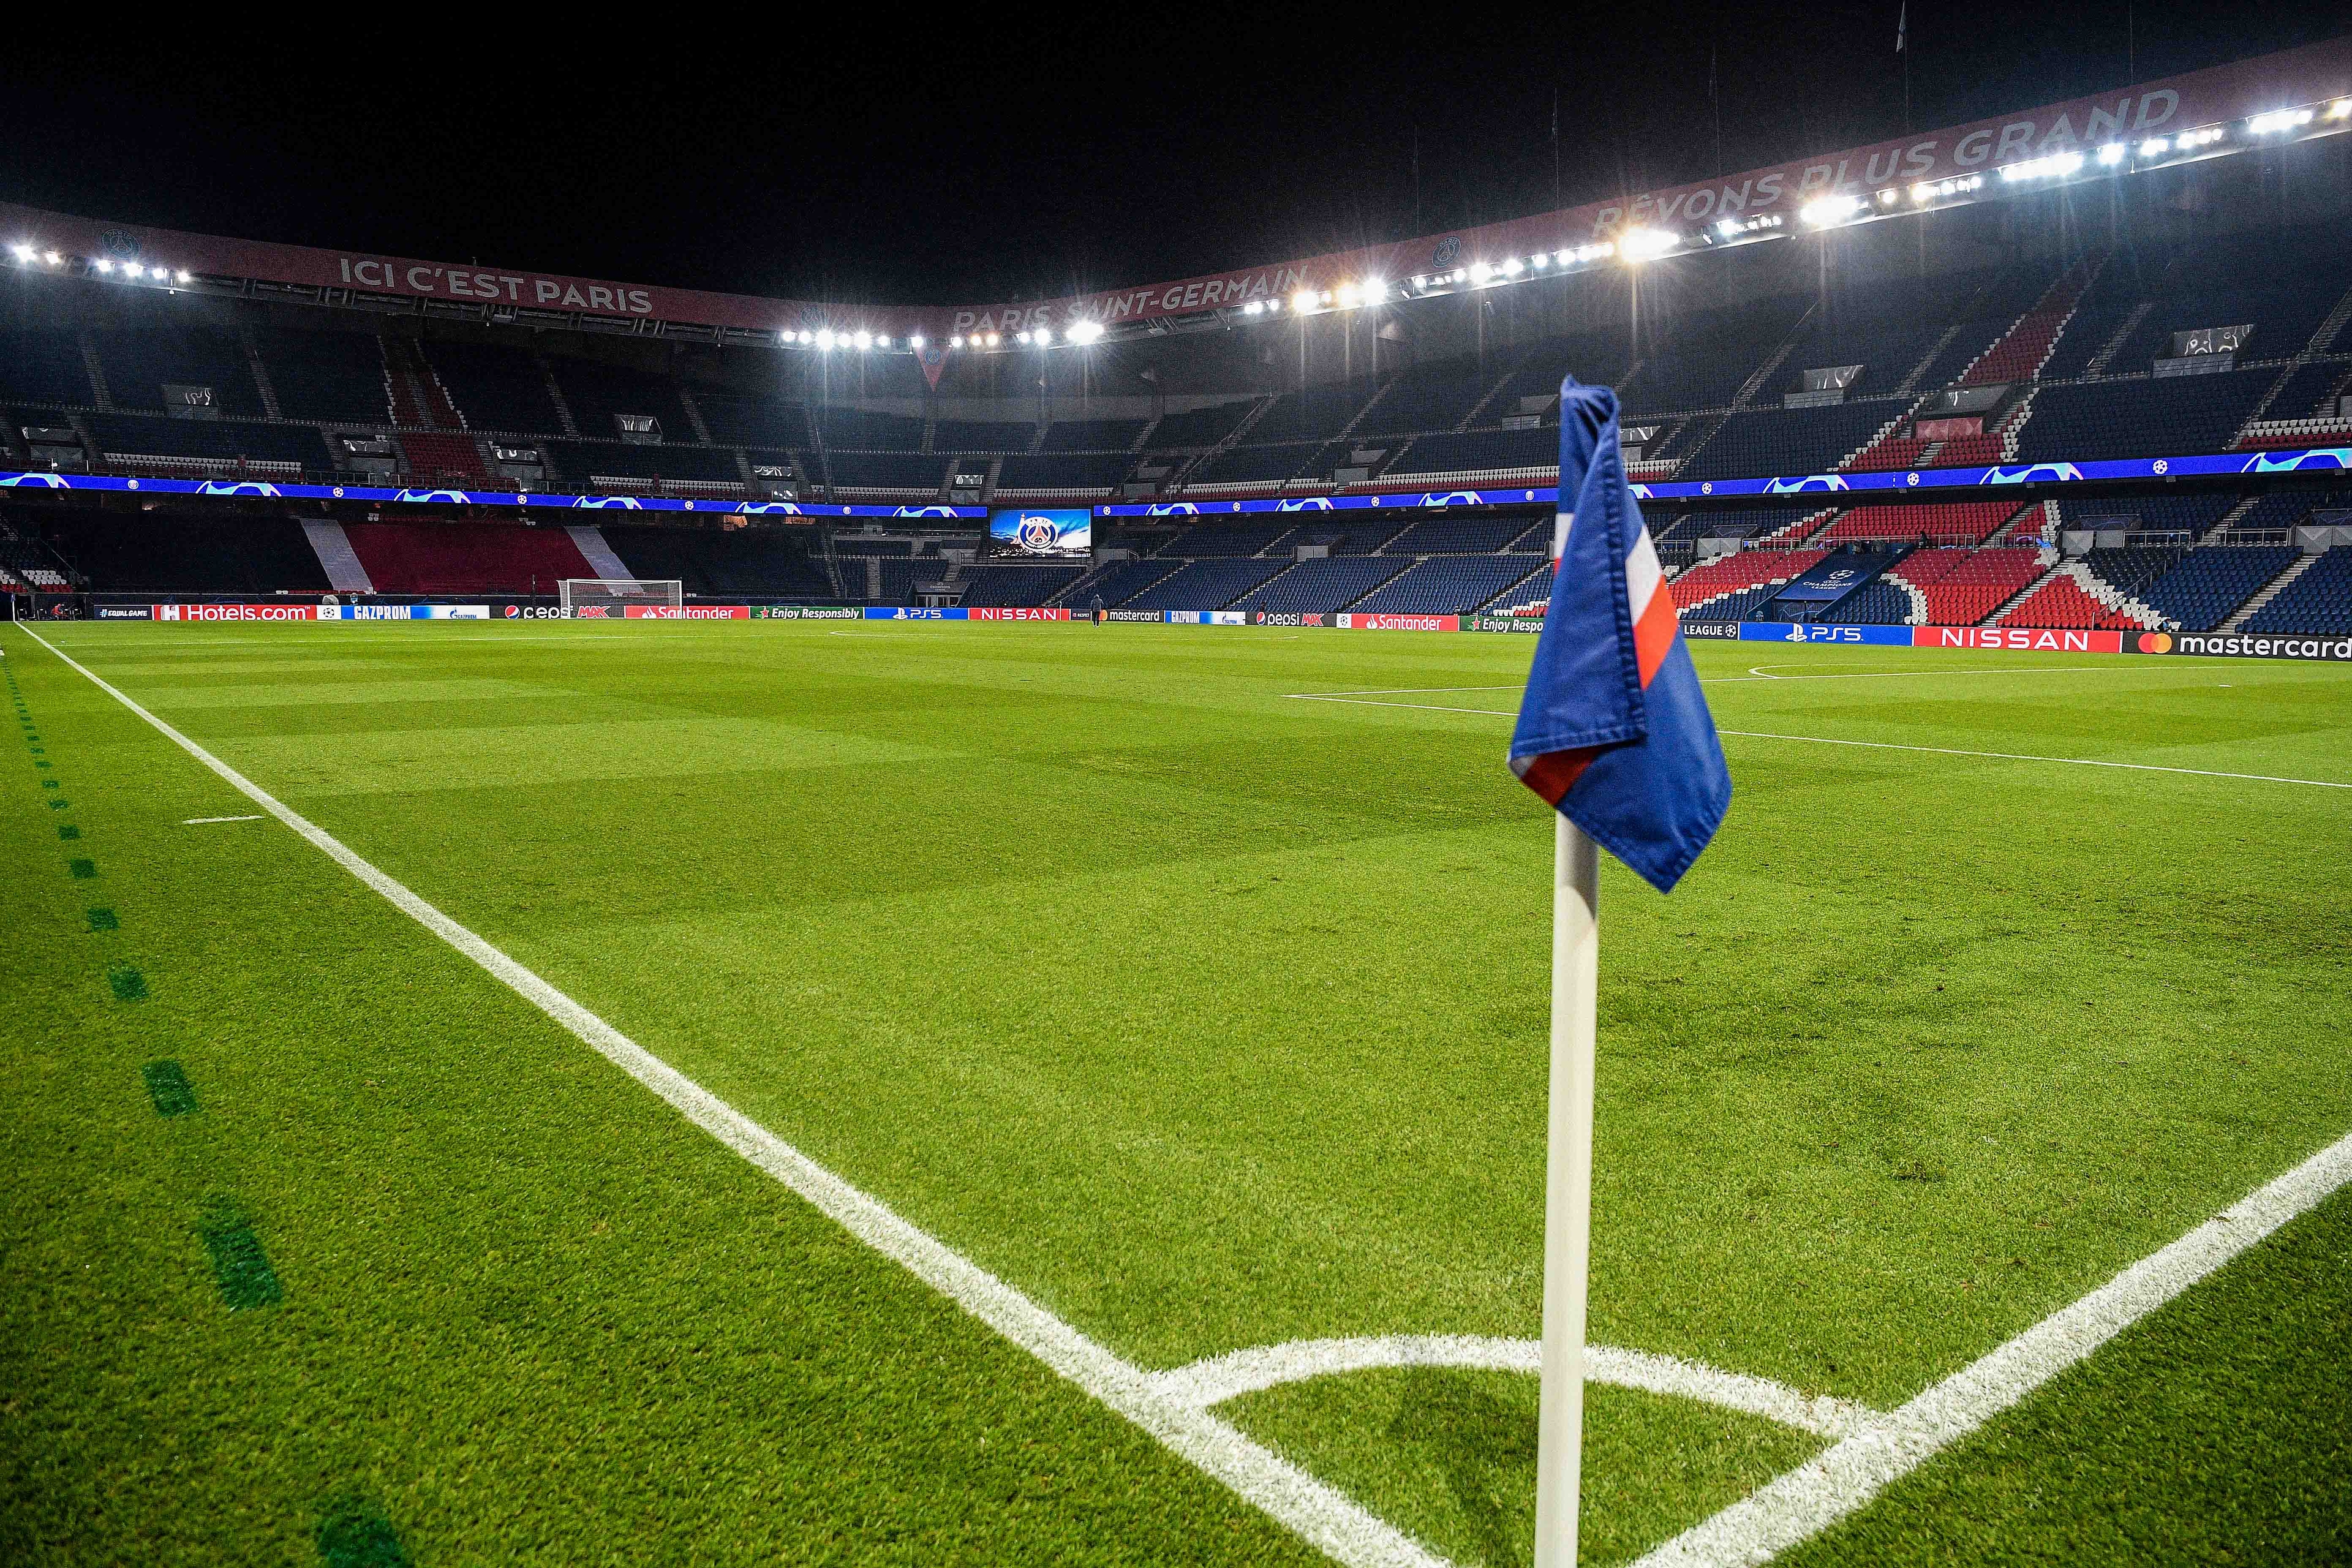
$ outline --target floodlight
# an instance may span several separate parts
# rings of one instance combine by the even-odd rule
[[[1866,205],[1860,196],[1846,195],[1821,197],[1801,208],[1800,216],[1803,221],[1815,226],[1823,226],[1836,223],[1864,209]]]
[[[2339,100],[2331,104],[2325,117],[2329,122],[2352,119],[2352,97]]]
[[[1524,269],[1523,263],[1517,258],[1507,258],[1502,265],[1501,270],[1507,277],[1517,277]]]
[[[1357,287],[1351,283],[1343,283],[1337,291],[1337,302],[1343,308],[1353,309],[1359,304]]]
[[[1659,228],[1646,227],[1631,230],[1622,237],[1620,244],[1624,254],[1631,259],[1643,259],[1663,255],[1679,247],[1681,241],[1679,236]]]
[[[876,340],[877,347],[887,350],[890,345],[890,340],[887,334],[877,334]]]
[[[35,258],[36,253],[32,246],[21,243],[12,246],[11,249],[16,259],[21,263],[29,263]]]
[[[2163,154],[2169,150],[2169,142],[2164,138],[2153,138],[2142,142],[2137,150],[2141,157],[2152,157]]]
[[[815,336],[816,346],[821,350],[830,351],[835,345],[836,341],[835,333],[829,329],[819,329]]]
[[[925,345],[926,340],[922,334],[913,334],[908,338],[908,346],[911,349],[920,351]]]
[[[1375,279],[1365,282],[1360,286],[1364,301],[1367,305],[1381,302],[1385,298],[1388,286],[1384,280]]]
[[[1255,316],[1263,313],[1264,307],[1261,301],[1254,300],[1247,302],[1242,309],[1244,315]]]
[[[1464,268],[1457,268],[1453,272],[1451,276],[1454,282],[1459,283],[1465,281],[1467,275]]]
[[[1031,334],[1027,330],[1023,330],[1016,334],[1016,341],[1019,344],[1025,345],[1031,342]]]
[[[1066,335],[1070,342],[1082,344],[1089,344],[1101,340],[1105,330],[1100,321],[1083,320],[1071,326]]]
[[[1892,189],[1885,189],[1877,193],[1877,200],[1883,205],[1892,204],[1898,198],[1898,193]]]
[[[2111,166],[2121,162],[2128,151],[2124,143],[2106,143],[2098,149],[2097,161],[2101,165]]]
[[[1484,282],[1490,275],[1491,270],[1486,262],[1480,261],[1470,265],[1468,271],[1470,280],[1474,282]]]
[[[1294,295],[1291,303],[1295,311],[1306,311],[1313,310],[1318,300],[1315,291],[1302,289]]]
[[[176,276],[176,281],[184,284],[192,281],[192,274],[186,269],[183,268],[179,270]]]
[[[1555,258],[1559,265],[1569,265],[1572,258],[1572,252],[1568,248],[1562,248],[1556,253]],[[1573,258],[1580,259],[1580,253],[1577,253]]]
[[[1054,334],[1051,329],[1041,327],[1034,331],[1034,338],[1037,346],[1047,346],[1054,341]]]
[[[1549,258],[1547,253],[1538,252],[1529,258],[1529,265],[1538,269],[1544,269],[1549,263]]]
[[[2310,122],[2314,112],[2308,109],[2275,110],[2253,117],[2248,121],[2247,130],[2255,134],[2270,134],[2290,131]]]
[[[986,336],[986,345],[992,348],[1001,345],[1001,336],[998,332],[991,331]]]
[[[112,273],[114,265],[108,259],[101,258],[92,263],[94,269],[101,273]]]
[[[964,340],[961,334],[951,336],[950,342],[950,348],[960,349],[964,346]]]
[[[856,348],[861,351],[871,350],[874,342],[873,335],[868,331],[859,330],[854,335],[853,341]]]
[[[52,267],[61,265],[63,259],[59,253],[52,250],[44,253],[43,260]]]

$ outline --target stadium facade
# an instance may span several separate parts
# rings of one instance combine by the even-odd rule
[[[768,300],[575,277],[243,242],[0,206],[0,407],[5,407],[0,583],[36,613],[278,598],[540,597],[563,577],[675,578],[701,604],[1040,609],[1510,623],[1541,609],[1563,374],[1621,389],[1629,449],[1685,617],[1801,628],[2093,629],[2119,636],[2352,633],[2352,78],[2351,38],[1916,136],[1481,228],[1051,300],[931,306]],[[1026,560],[992,552],[985,518],[1005,509],[1090,513],[1089,553]]]

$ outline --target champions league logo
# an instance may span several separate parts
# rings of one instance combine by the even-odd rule
[[[2273,453],[2260,454],[2243,465],[2241,472],[2263,473],[2292,471],[2304,468],[2328,469],[2352,468],[2352,448],[2314,448],[2281,454]]]

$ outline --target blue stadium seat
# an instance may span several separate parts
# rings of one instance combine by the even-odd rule
[[[2352,547],[2338,546],[2325,552],[2264,606],[2246,620],[2241,629],[2253,633],[2352,634]]]

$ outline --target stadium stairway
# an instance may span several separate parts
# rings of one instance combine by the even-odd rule
[[[2305,553],[2289,564],[2222,622],[2217,629],[2223,632],[2234,632],[2274,601],[2324,557],[2318,553]]]

